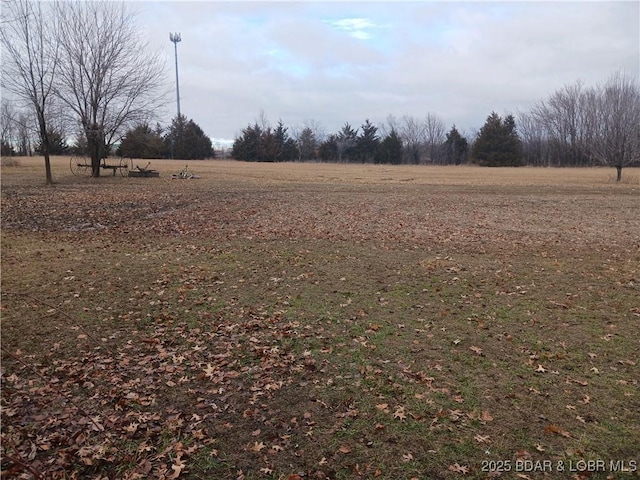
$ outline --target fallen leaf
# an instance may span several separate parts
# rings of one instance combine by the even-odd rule
[[[351,453],[352,449],[347,445],[343,445],[339,447],[339,452],[344,453],[342,454],[347,454]]]
[[[185,463],[181,461],[180,454],[178,454],[178,455],[175,462],[171,467],[173,471],[170,475],[166,477],[167,479],[172,480],[177,479],[185,468],[186,464]]]
[[[262,442],[254,442],[254,444],[251,449],[255,452],[258,452],[265,448],[265,444],[261,441]]]
[[[453,472],[458,473],[465,474],[469,473],[469,467],[467,466],[461,466],[458,462],[454,464],[449,466],[448,469]]]
[[[402,406],[398,406],[393,414],[393,418],[398,419],[403,421],[406,419],[405,408]]]
[[[480,419],[485,422],[489,422],[493,421],[494,418],[491,416],[489,412],[485,410],[486,411],[483,411],[481,416]]]
[[[204,370],[205,376],[209,377],[213,377],[213,373],[215,372],[215,366],[214,368],[211,364],[207,364],[207,366]]]
[[[470,349],[471,350],[478,355],[481,356],[483,355],[483,351],[482,348],[475,346],[471,346]]]
[[[543,429],[547,433],[552,433],[557,434],[566,438],[570,438],[571,437],[570,433],[566,431],[561,429],[558,425],[554,424],[550,424]]]

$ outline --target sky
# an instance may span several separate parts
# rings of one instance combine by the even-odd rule
[[[524,111],[562,87],[581,81],[587,86],[596,86],[617,70],[638,79],[640,75],[640,1],[498,1],[391,1],[258,2],[258,1],[135,1],[130,4],[136,13],[143,40],[166,61],[168,104],[159,121],[165,126],[176,113],[174,46],[168,34],[179,33],[178,56],[181,113],[193,120],[220,146],[236,138],[247,125],[265,117],[273,126],[281,119],[291,130],[307,123],[319,124],[327,134],[337,132],[347,122],[357,128],[367,119],[380,126],[391,114],[397,118],[407,115],[421,120],[428,114],[438,115],[449,129],[453,125],[469,136],[478,131],[492,110],[502,115]]]

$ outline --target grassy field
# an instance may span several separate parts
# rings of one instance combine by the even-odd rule
[[[617,185],[614,170],[284,164],[250,164],[227,161],[189,162],[189,168],[199,179],[171,180],[185,162],[152,161],[161,178],[72,177],[68,158],[55,158],[53,186],[44,186],[42,159],[20,159],[16,166],[2,166],[2,478],[161,479],[336,479],[555,478],[640,479],[640,171],[628,168]]]

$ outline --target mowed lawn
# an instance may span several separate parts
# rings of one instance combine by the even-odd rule
[[[228,161],[188,162],[195,179],[171,179],[187,162],[153,161],[160,178],[78,177],[71,175],[68,158],[54,158],[54,186],[45,186],[42,159],[19,159],[16,166],[2,166],[2,478],[158,479],[337,479],[552,478],[627,479],[640,478],[640,170],[627,168],[619,185],[613,170],[291,164],[252,164]]]

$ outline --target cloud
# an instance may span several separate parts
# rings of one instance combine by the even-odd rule
[[[367,31],[377,26],[376,24],[367,18],[344,18],[336,20],[330,20],[324,21],[334,28],[344,31],[354,38],[361,40],[367,40],[373,37],[372,33]]]
[[[168,86],[173,82],[173,46],[169,41],[168,32],[181,32],[182,42],[178,45],[182,111],[216,138],[232,138],[263,110],[274,123],[279,117],[289,126],[311,118],[322,122],[329,133],[337,130],[347,121],[356,127],[366,119],[382,122],[388,114],[422,117],[430,112],[466,130],[478,129],[492,110],[502,113],[526,109],[555,90],[580,79],[588,86],[601,82],[618,69],[637,77],[640,70],[640,4],[636,2],[272,2],[146,2],[135,3],[144,34],[152,47],[161,49],[169,67]]]

